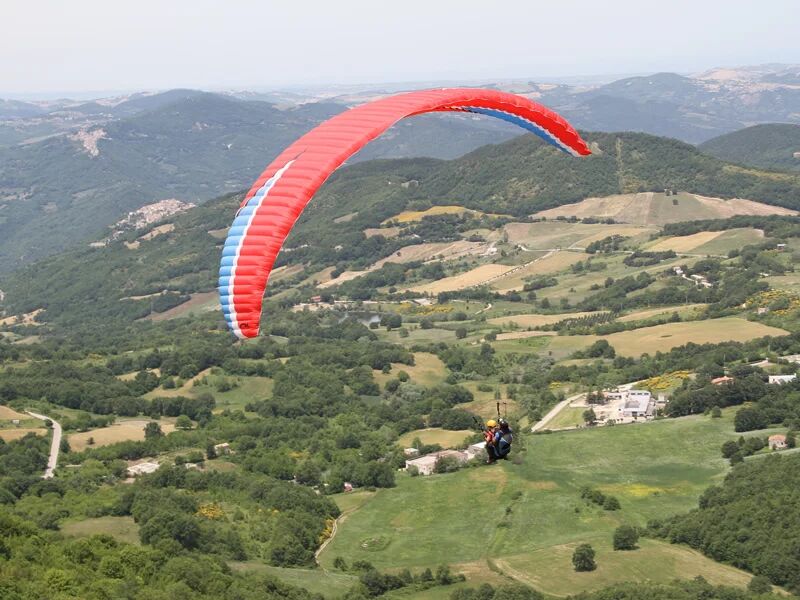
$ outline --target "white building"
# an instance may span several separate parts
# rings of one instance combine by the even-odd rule
[[[768,438],[768,442],[770,450],[782,450],[788,447],[786,436],[781,434],[776,434],[778,435],[773,435]]]
[[[222,455],[233,454],[233,450],[231,448],[229,443],[221,443],[215,445],[214,448],[215,453],[219,456]]]
[[[127,472],[128,476],[133,477],[140,475],[153,473],[153,472],[157,471],[160,466],[158,463],[152,462],[144,462],[128,467]]]
[[[467,447],[466,452],[469,461],[477,457],[482,457],[486,456],[486,441],[473,444]]]
[[[652,413],[651,407],[652,397],[651,392],[644,390],[630,390],[624,404],[620,408],[623,417],[634,418],[645,417]]]
[[[416,448],[410,447],[412,448],[405,448],[404,451],[404,456],[407,458],[414,458],[419,456],[419,450]]]
[[[782,384],[791,382],[797,379],[797,374],[790,374],[788,375],[770,375],[768,378],[768,384]]]
[[[436,452],[414,459],[406,461],[406,470],[410,467],[416,467],[420,475],[429,475],[433,474],[437,461],[441,458],[450,456],[454,457],[462,463],[467,462],[470,458],[467,452],[463,452],[454,450],[444,450]]]

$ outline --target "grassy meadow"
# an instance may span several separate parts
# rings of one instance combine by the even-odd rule
[[[621,524],[645,525],[648,520],[691,509],[706,486],[720,481],[729,468],[718,450],[724,441],[738,437],[732,426],[733,411],[725,411],[722,419],[699,416],[641,424],[524,437],[517,451],[523,462],[471,468],[450,474],[427,477],[398,477],[398,488],[377,491],[351,512],[319,559],[328,570],[338,555],[349,561],[365,559],[382,569],[420,568],[446,562],[475,575],[477,584],[491,562],[494,567],[555,597],[622,581],[651,579],[660,581],[702,575],[712,582],[743,586],[750,580],[747,574],[705,558],[686,548],[643,539],[637,551],[615,553],[610,547],[613,529]],[[590,574],[574,573],[570,560],[572,546],[585,542],[592,543],[598,553],[599,570]],[[622,507],[619,511],[608,512],[579,498],[584,484],[618,497]],[[646,565],[660,565],[656,575]],[[336,498],[346,503],[347,494]]]

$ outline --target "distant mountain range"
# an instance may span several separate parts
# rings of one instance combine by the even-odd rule
[[[213,94],[200,93],[174,94],[172,103],[158,102],[157,96],[145,99],[156,109],[140,111],[135,115],[33,143],[0,148],[0,272],[53,253],[81,240],[97,238],[124,214],[160,200],[172,198],[198,203],[247,186],[282,148],[320,122],[342,111],[343,105],[321,103],[305,104],[282,111],[265,102],[248,102]],[[519,133],[512,125],[487,119],[474,120],[466,115],[452,119],[429,115],[399,125],[355,159],[424,155],[434,146],[439,157],[451,158],[480,145],[507,139]]]
[[[5,272],[83,241],[102,237],[106,229],[130,211],[169,198],[196,203],[246,187],[285,144],[349,106],[384,95],[387,91],[372,86],[342,91],[213,94],[192,90],[174,90],[158,94],[141,93],[119,98],[80,102],[65,100],[42,102],[0,101],[0,272]],[[782,121],[800,124],[800,67],[777,65],[712,71],[691,78],[669,73],[627,78],[602,85],[571,86],[525,82],[506,82],[486,84],[522,94],[560,111],[581,129],[600,131],[641,131],[697,143],[756,123]],[[520,134],[514,126],[491,119],[464,115],[428,115],[401,122],[353,159],[412,157],[455,158],[486,144],[502,142]],[[743,164],[750,150],[742,150],[743,157],[718,155]],[[770,162],[752,163],[778,169],[788,165]],[[729,153],[739,141],[723,143]]]

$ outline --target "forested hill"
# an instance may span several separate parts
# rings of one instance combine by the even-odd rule
[[[430,240],[410,235],[389,239],[379,236],[366,238],[363,232],[406,209],[421,209],[438,204],[457,204],[491,213],[507,214],[520,218],[538,210],[595,196],[604,196],[625,192],[674,189],[721,197],[742,197],[800,209],[800,176],[747,169],[711,158],[682,142],[640,134],[601,134],[586,135],[595,153],[581,160],[566,156],[532,136],[523,136],[500,145],[488,146],[453,161],[418,159],[365,162],[337,171],[310,205],[284,247],[298,249],[279,256],[280,264],[306,264],[309,275],[325,266],[362,268],[404,246]],[[147,239],[145,230],[134,233],[101,249],[82,246],[4,277],[0,285],[5,294],[4,308],[8,314],[20,314],[43,308],[48,312],[40,318],[61,324],[120,319],[126,322],[147,315],[153,306],[149,295],[160,294],[156,311],[186,301],[187,294],[214,290],[221,238],[236,208],[237,198],[229,195],[172,219],[175,230]]]
[[[69,247],[79,241],[98,237],[128,212],[167,198],[199,203],[249,185],[263,169],[284,147],[319,123],[346,109],[343,104],[313,103],[282,110],[266,102],[238,100],[208,93],[178,91],[124,103],[146,108],[134,115],[32,143],[0,148],[0,274]],[[399,124],[354,160],[385,157],[431,156],[451,159],[489,142],[502,141],[519,134],[519,128],[495,119],[483,118],[477,121],[466,115],[428,115]]]
[[[301,221],[313,226],[312,220],[323,214],[329,218],[341,216],[387,198],[392,204],[388,211],[416,200],[436,204],[457,204],[482,211],[519,216],[597,196],[668,189],[724,198],[746,198],[789,208],[800,209],[800,176],[744,168],[704,155],[692,146],[676,140],[637,133],[584,133],[593,152],[591,156],[578,159],[565,155],[531,135],[522,136],[501,144],[485,146],[456,160],[436,164],[428,161],[365,164],[338,173],[326,187],[327,197],[314,200]]]
[[[757,125],[711,139],[698,146],[701,151],[726,161],[770,169],[800,171],[800,158],[793,156],[800,151],[800,125],[794,124],[782,123]]]

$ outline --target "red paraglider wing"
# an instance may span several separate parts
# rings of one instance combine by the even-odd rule
[[[263,296],[272,266],[287,236],[308,202],[329,176],[351,156],[402,118],[430,112],[447,111],[467,112],[492,116],[514,123],[536,134],[563,151],[575,156],[589,155],[590,151],[577,132],[559,115],[523,97],[494,90],[465,88],[417,91],[380,99],[348,110],[328,120],[294,142],[269,165],[246,195],[228,235],[221,260],[219,284],[220,298],[226,319],[233,332],[242,339],[258,336]]]

